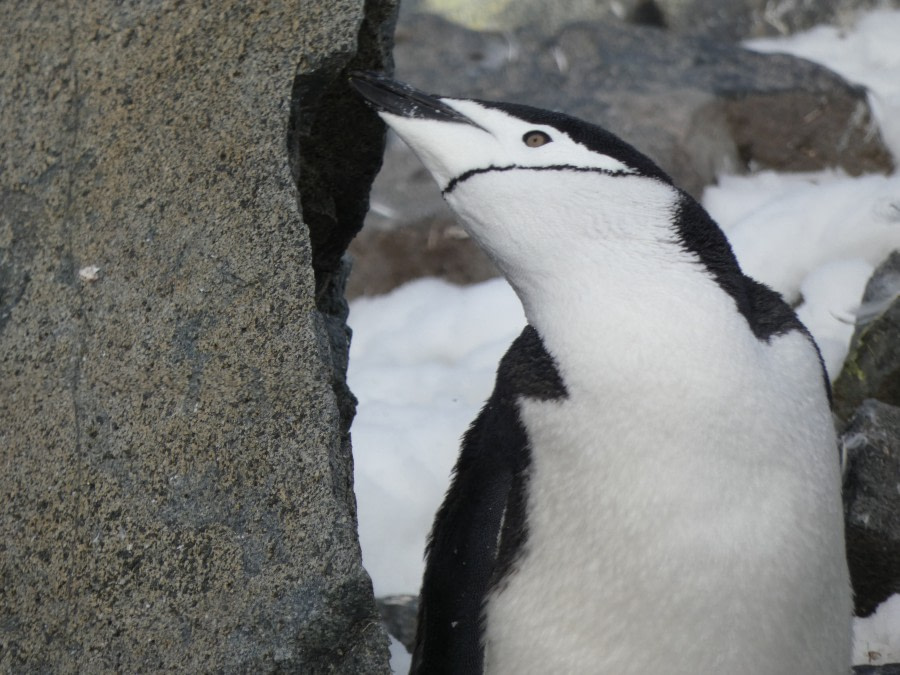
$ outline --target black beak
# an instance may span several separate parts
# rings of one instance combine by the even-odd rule
[[[429,119],[440,121],[461,123],[481,127],[468,118],[435,97],[419,91],[404,83],[392,80],[378,73],[367,71],[353,71],[349,78],[350,83],[377,111],[389,113],[408,118]]]

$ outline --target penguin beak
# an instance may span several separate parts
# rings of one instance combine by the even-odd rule
[[[482,127],[457,111],[438,98],[415,89],[407,84],[392,80],[378,73],[367,71],[355,71],[350,74],[349,82],[368,102],[376,111],[395,115],[406,118],[424,119],[465,124],[481,128]]]

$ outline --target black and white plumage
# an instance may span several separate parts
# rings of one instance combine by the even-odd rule
[[[452,485],[434,523],[423,584],[413,673],[728,673],[732,675],[845,674],[850,666],[851,598],[844,548],[839,466],[821,360],[812,338],[778,294],[742,274],[725,237],[703,208],[645,156],[603,129],[564,115],[513,104],[433,97],[375,74],[358,73],[350,81],[424,162],[472,238],[490,255],[521,299],[529,324],[501,361],[494,392],[464,438]]]

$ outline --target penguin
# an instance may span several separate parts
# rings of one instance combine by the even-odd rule
[[[669,675],[847,675],[851,656],[851,593],[844,543],[840,472],[827,377],[813,338],[779,294],[743,274],[724,234],[704,209],[646,156],[605,129],[563,114],[517,104],[432,96],[376,73],[352,73],[351,84],[423,162],[468,233],[503,273],[523,305],[528,323],[499,363],[494,391],[465,434],[448,493],[435,518],[428,545],[411,674],[665,673]]]

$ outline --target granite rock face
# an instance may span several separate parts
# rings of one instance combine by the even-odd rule
[[[791,56],[754,53],[725,42],[699,38],[687,38],[658,28],[600,21],[569,24],[547,36],[542,27],[532,26],[507,33],[473,31],[428,14],[411,14],[398,27],[395,53],[397,77],[427,91],[452,96],[510,101],[563,111],[608,128],[657,161],[685,189],[696,196],[722,172],[738,173],[755,167],[804,172],[838,165],[852,174],[890,170],[894,164],[872,120],[864,89],[851,85],[825,68]],[[420,269],[454,280],[477,281],[494,270],[471,242],[443,236],[454,220],[432,180],[404,144],[389,142],[383,171],[376,180],[366,229],[350,250],[359,258],[349,294],[382,292],[389,289],[384,277],[405,281],[420,275]],[[409,247],[405,239],[427,239],[472,264],[447,271],[424,256],[411,266],[393,262],[389,252]]]
[[[385,68],[394,1],[314,3],[219,3],[210,8],[178,3],[109,3],[92,0],[78,4],[7,2],[0,33],[0,452],[0,670],[7,672],[388,672],[386,640],[360,559],[347,431],[354,401],[341,387],[342,343],[339,251],[361,224],[367,184],[377,169],[383,131],[370,120],[357,127],[359,108],[347,109],[340,69],[352,64]],[[327,105],[330,116],[346,113],[347,133],[361,150],[347,165],[352,177],[336,188],[328,143],[317,143],[316,114]],[[333,194],[342,200],[335,240],[316,230]],[[320,192],[303,195],[298,209],[297,184],[318,186]]]
[[[848,560],[855,593],[857,616],[868,616],[887,598],[900,591],[900,408],[869,399],[861,405],[841,437],[846,464],[844,492]]]
[[[894,406],[900,406],[900,251],[894,251],[874,272],[864,292],[860,313],[844,366],[834,385],[834,405],[836,414],[843,419],[847,419],[864,399],[872,398]]]

